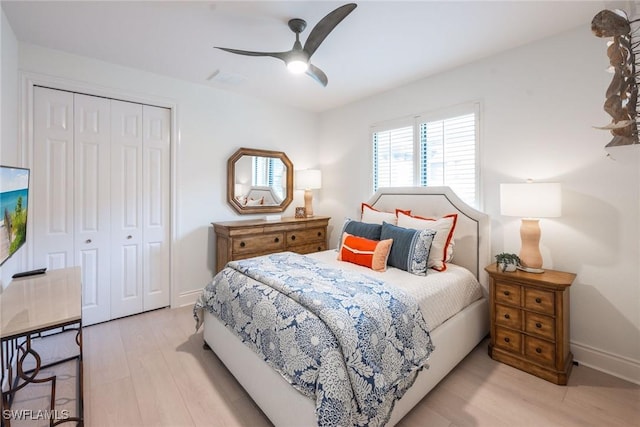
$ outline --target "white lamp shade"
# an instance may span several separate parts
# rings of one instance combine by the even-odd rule
[[[500,198],[501,214],[507,216],[514,216],[524,218],[533,218],[556,217],[561,216],[561,187],[560,183],[520,183],[514,184],[500,184]]]
[[[295,184],[297,189],[317,189],[321,188],[321,171],[316,169],[308,169],[304,170],[300,170],[296,171],[295,178]]]

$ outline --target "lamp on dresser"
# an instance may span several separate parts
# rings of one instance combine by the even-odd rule
[[[535,183],[529,180],[525,183],[509,183],[500,185],[500,206],[501,214],[505,216],[516,216],[522,218],[520,231],[521,239],[521,248],[519,257],[525,270],[532,273],[543,273],[542,267],[543,261],[539,246],[541,231],[539,224],[539,219],[549,217],[559,217],[561,213],[561,187],[559,183]]]
[[[317,169],[296,170],[295,179],[295,184],[297,189],[304,190],[305,212],[305,216],[309,218],[314,216],[312,204],[312,196],[313,198],[312,189],[321,189],[321,171]]]

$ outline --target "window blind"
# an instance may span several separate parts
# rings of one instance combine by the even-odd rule
[[[383,187],[400,186],[449,186],[463,200],[473,206],[477,206],[478,200],[477,133],[477,104],[472,107],[468,106],[465,111],[457,110],[458,114],[451,114],[435,119],[428,116],[417,116],[411,125],[403,125],[396,123],[381,130],[372,129],[373,153],[373,190]]]

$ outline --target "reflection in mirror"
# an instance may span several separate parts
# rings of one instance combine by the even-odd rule
[[[275,151],[241,148],[229,158],[228,163],[227,191],[228,201],[239,213],[255,213],[282,212],[290,203],[293,197],[293,165],[284,153]]]

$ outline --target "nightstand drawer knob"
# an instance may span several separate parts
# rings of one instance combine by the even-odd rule
[[[317,232],[317,236],[319,237],[322,236],[322,232],[318,231],[320,232]]]
[[[542,349],[538,347],[538,348],[535,349],[536,353],[540,354],[541,352],[542,354]]]
[[[246,245],[244,241],[240,242],[240,247],[244,248]]]
[[[537,297],[535,300],[536,303],[540,303],[542,302],[541,298]]]
[[[322,247],[318,246],[317,249],[317,251],[322,251]]]
[[[505,320],[506,319],[510,319],[510,315],[508,313],[504,315]]]
[[[294,236],[293,234],[291,237],[291,240],[295,240],[296,238],[295,234]]]
[[[279,242],[279,238],[277,237],[275,237],[274,240],[275,243],[278,243]]]
[[[510,294],[510,292],[509,291],[505,291],[503,292],[505,296],[509,296]]]
[[[510,342],[510,338],[509,337],[505,337],[504,340],[507,344],[508,343]]]
[[[542,326],[543,325],[539,322],[538,322],[535,324],[536,328],[541,328]]]

